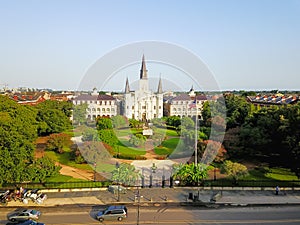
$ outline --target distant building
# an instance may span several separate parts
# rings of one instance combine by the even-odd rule
[[[203,95],[196,95],[193,88],[192,86],[188,94],[184,93],[177,95],[177,96],[170,99],[167,99],[168,103],[165,103],[165,107],[170,109],[166,110],[169,111],[169,115],[165,115],[168,116],[177,116],[182,118],[183,117],[193,117],[197,115],[200,120],[201,116],[201,115],[203,107],[203,103],[207,101],[209,101],[208,100],[207,96]]]
[[[50,100],[59,101],[69,101],[73,99],[74,98],[74,94],[69,92],[64,92],[60,93],[57,93],[53,94],[53,92],[50,97]]]
[[[50,99],[51,94],[47,92],[16,92],[9,95],[10,98],[19,104],[26,105],[36,105],[47,100],[51,100]]]
[[[76,97],[72,100],[73,104],[76,105],[87,104],[87,111],[86,118],[90,120],[94,120],[99,116],[104,116],[109,117],[116,116],[117,114],[117,103],[115,98],[109,95],[102,94],[98,94],[96,89],[95,88],[91,94],[82,94]]]
[[[146,121],[150,120],[154,118],[161,118],[163,115],[163,99],[162,84],[161,77],[159,80],[157,92],[155,93],[149,90],[149,83],[146,66],[144,54],[142,58],[142,63],[140,72],[139,89],[135,91],[130,90],[128,78],[127,78],[125,86],[125,90],[123,102],[123,113],[127,118],[131,119],[135,119],[139,120]]]
[[[273,95],[266,95],[260,96],[262,95],[252,96],[247,96],[247,101],[255,105],[264,106],[269,107],[267,106],[277,105],[281,105],[294,104],[298,102],[299,98],[298,96],[294,95],[286,96],[282,94],[277,94]]]

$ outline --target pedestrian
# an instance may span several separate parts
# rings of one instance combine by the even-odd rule
[[[278,195],[280,190],[279,186],[276,186],[275,192],[276,190],[275,194]]]

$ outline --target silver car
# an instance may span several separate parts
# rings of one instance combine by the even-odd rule
[[[33,209],[25,209],[20,211],[14,212],[8,215],[7,218],[8,220],[13,222],[20,221],[33,220],[38,220],[41,214],[41,212],[37,210]]]
[[[116,205],[114,206],[110,206],[104,210],[97,213],[96,218],[101,222],[105,220],[116,220],[120,221],[127,217],[127,210],[126,206],[122,205]]]

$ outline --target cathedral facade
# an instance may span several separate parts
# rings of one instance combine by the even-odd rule
[[[129,119],[134,119],[144,121],[148,121],[155,118],[159,118],[163,117],[163,99],[162,82],[160,77],[158,84],[157,92],[153,92],[149,90],[149,83],[144,54],[142,60],[141,71],[140,69],[139,89],[131,92],[128,79],[127,77],[126,81],[124,97],[124,115]]]

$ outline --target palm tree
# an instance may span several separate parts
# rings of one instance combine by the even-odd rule
[[[133,165],[126,163],[121,163],[120,165],[116,166],[116,167],[112,172],[112,180],[123,184],[128,186],[132,186],[136,184],[136,182],[141,176],[140,172],[138,170],[137,171]]]
[[[180,180],[182,184],[187,185],[199,185],[199,182],[201,182],[208,176],[208,172],[207,165],[200,163],[196,164],[192,163],[190,164],[183,164],[175,165],[173,169],[173,178],[176,179]]]

